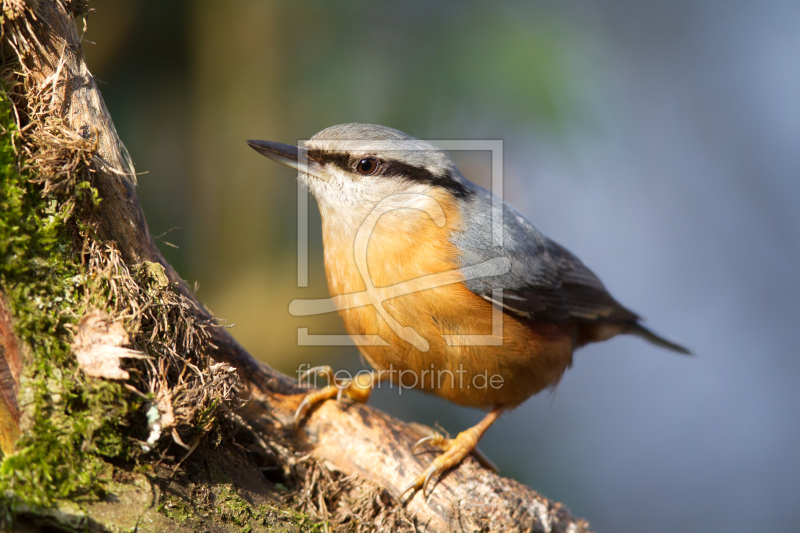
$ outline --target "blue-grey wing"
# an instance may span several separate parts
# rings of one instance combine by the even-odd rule
[[[502,305],[508,311],[536,321],[560,323],[569,321],[588,322],[602,321],[635,325],[639,317],[617,302],[609,293],[597,276],[569,251],[542,234],[509,204],[503,202],[502,246],[496,246],[492,230],[492,193],[470,183],[473,188],[471,197],[462,204],[463,231],[455,232],[452,239],[461,253],[460,261],[463,267],[477,265],[498,257],[506,257],[511,270],[504,274],[477,278],[465,281],[466,285],[472,292],[490,300],[495,289],[502,289]]]

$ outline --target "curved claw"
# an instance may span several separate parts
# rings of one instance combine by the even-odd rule
[[[338,406],[341,407],[342,399],[344,392],[346,387],[338,387],[338,391],[336,397]]]
[[[428,489],[428,485],[433,476],[437,472],[436,469],[430,468],[428,472],[422,485],[422,491],[423,497],[426,497],[428,492],[427,489]]]
[[[325,400],[335,397],[340,390],[335,386],[330,385],[325,388],[308,393],[303,398],[295,413],[294,422],[295,430],[297,428],[307,412],[311,407]]]
[[[311,368],[300,375],[300,381],[313,374],[325,375],[329,382],[327,386],[320,389],[310,391],[305,394],[294,415],[294,426],[296,430],[309,409],[318,403],[329,399],[336,398],[339,405],[342,403],[342,399],[345,394],[356,402],[364,402],[368,400],[374,384],[374,376],[371,372],[366,380],[352,379],[337,379],[333,373],[331,367],[326,365]],[[358,374],[357,378],[364,375]]]
[[[433,442],[443,437],[437,434],[435,434],[423,438],[419,440],[413,445],[412,450],[412,455],[415,455],[418,447],[427,442],[435,443]]]
[[[328,365],[320,365],[322,366],[313,367],[307,370],[301,374],[298,378],[298,382],[302,383],[303,380],[312,375],[324,375],[332,386],[334,380],[334,376],[332,368]]]
[[[490,470],[499,475],[499,469],[481,450],[476,447],[471,452],[471,456],[472,454],[481,466]]]
[[[399,493],[398,499],[399,501],[403,501],[403,499],[404,495],[410,491],[413,491],[410,498],[411,498],[418,487],[417,486],[417,479],[414,479],[413,481],[406,485],[400,494]]]
[[[296,411],[294,417],[294,425],[295,429],[298,427],[300,422],[304,417],[311,405],[311,402],[309,401],[309,397],[307,394],[303,399]]]
[[[413,497],[414,492],[421,489],[424,498],[429,495],[428,490],[429,485],[434,476],[438,473],[439,469],[432,465],[431,464],[423,473],[416,477],[408,484],[403,489],[399,496],[399,500],[403,501],[403,496],[410,491],[413,491],[409,498]]]

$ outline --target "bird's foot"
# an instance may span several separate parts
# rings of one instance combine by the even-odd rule
[[[427,494],[429,485],[435,476],[459,464],[468,455],[475,450],[481,435],[476,427],[463,431],[452,440],[439,434],[423,438],[414,445],[411,453],[415,453],[417,448],[426,442],[442,449],[444,453],[440,455],[432,462],[430,466],[405,487],[400,496],[402,498],[407,492],[422,489],[423,495]]]
[[[438,447],[445,452],[432,461],[430,466],[409,483],[400,494],[400,500],[410,491],[415,491],[421,489],[424,497],[427,493],[429,485],[437,475],[460,464],[466,456],[472,453],[481,465],[497,472],[497,467],[477,449],[477,443],[488,428],[502,413],[503,408],[499,407],[488,414],[479,424],[460,433],[453,439],[447,438],[440,434],[429,436],[419,440],[412,449],[412,453],[416,453],[417,448],[422,444],[427,443]]]
[[[321,375],[327,378],[329,385],[321,389],[307,393],[296,410],[293,423],[297,427],[311,408],[317,404],[335,397],[340,404],[344,395],[358,402],[366,402],[371,392],[373,384],[372,374],[359,374],[352,380],[337,379],[329,365],[312,368],[302,374],[299,378],[300,383],[311,375]]]
[[[451,443],[456,439],[450,439],[445,437],[440,434],[435,434],[424,438],[423,438],[416,442],[412,449],[412,454],[416,454],[419,447],[426,443],[440,448],[441,450],[446,451],[453,445]],[[496,473],[499,473],[499,469],[477,446],[467,453],[474,457],[482,467],[489,469]]]

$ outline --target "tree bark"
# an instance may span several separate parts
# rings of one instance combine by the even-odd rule
[[[217,327],[211,329],[215,359],[225,361],[236,367],[247,386],[251,400],[236,414],[257,439],[278,443],[284,457],[297,466],[307,454],[320,463],[347,476],[357,474],[357,481],[384,489],[395,500],[403,485],[427,466],[432,455],[412,456],[411,449],[416,440],[433,432],[430,428],[402,422],[363,404],[339,406],[330,400],[312,411],[297,432],[293,428],[293,416],[304,392],[291,378],[254,359],[225,329]],[[63,84],[51,111],[60,114],[76,133],[96,136],[100,146],[93,163],[93,183],[102,198],[94,213],[102,240],[115,242],[129,268],[146,261],[162,265],[171,283],[196,305],[201,319],[214,319],[156,247],[136,195],[134,169],[85,62],[77,30],[70,10],[61,0],[40,0],[33,27],[41,46],[38,52],[28,49],[22,57],[40,89],[57,77]],[[550,501],[528,487],[483,468],[471,457],[458,467],[444,474],[427,497],[418,492],[404,505],[419,531],[475,530],[510,531],[586,531],[587,523],[572,517],[564,505]],[[2,389],[0,419],[4,440],[14,440],[20,412],[14,395],[18,392],[20,367],[18,349],[10,330],[8,313],[0,301],[0,383]]]
[[[4,296],[0,293],[0,450],[5,454],[12,453],[14,446],[14,442],[20,434],[20,419],[21,415],[18,400],[22,367],[22,360],[20,352],[20,345],[14,333],[11,313],[10,313]]]

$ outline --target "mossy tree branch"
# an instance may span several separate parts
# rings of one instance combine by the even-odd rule
[[[318,518],[351,525],[355,529],[408,526],[429,531],[446,531],[451,529],[505,531],[586,531],[586,523],[572,517],[563,505],[548,500],[531,489],[482,468],[472,459],[443,476],[428,498],[418,493],[403,507],[395,501],[404,482],[424,469],[431,457],[411,455],[412,443],[433,431],[420,425],[404,423],[365,405],[351,405],[343,409],[329,401],[313,411],[298,432],[293,429],[292,419],[303,392],[290,378],[255,360],[224,328],[211,327],[209,350],[214,358],[234,365],[246,385],[250,401],[243,408],[228,413],[227,421],[238,429],[239,443],[250,449],[251,456],[260,456],[263,464],[280,469],[284,480],[308,497],[333,502],[331,494],[325,494],[326,484],[365,494],[343,519],[324,506],[309,504],[307,511]],[[100,242],[113,243],[128,269],[151,262],[162,266],[172,288],[195,305],[191,311],[201,323],[214,319],[159,251],[151,235],[135,192],[135,172],[84,59],[74,20],[75,1],[38,0],[34,16],[27,19],[38,45],[16,48],[30,76],[26,91],[53,91],[49,111],[78,136],[96,143],[89,167],[91,182],[101,200],[91,208],[90,218]],[[0,364],[0,387],[17,393],[12,386],[15,364],[13,337],[0,334]],[[13,421],[14,402],[5,402]],[[381,511],[368,511],[369,505]]]

